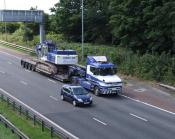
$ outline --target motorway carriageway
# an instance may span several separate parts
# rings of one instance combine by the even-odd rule
[[[157,138],[162,139],[170,139],[174,138],[175,132],[175,113],[171,112],[165,110],[129,97],[125,96],[126,91],[122,96],[97,97],[92,94],[94,103],[91,107],[73,107],[71,104],[60,100],[60,90],[63,83],[58,82],[40,74],[23,69],[20,65],[20,57],[0,50],[0,89],[5,91],[9,93],[39,112],[54,122],[77,137],[83,139],[121,139],[119,138],[126,139],[153,139]]]

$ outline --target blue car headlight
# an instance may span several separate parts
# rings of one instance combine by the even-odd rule
[[[79,98],[77,99],[79,102],[83,102],[83,100]]]

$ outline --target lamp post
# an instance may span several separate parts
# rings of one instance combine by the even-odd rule
[[[82,33],[81,40],[82,54],[82,62],[84,59],[84,0],[81,0],[81,21]]]
[[[6,40],[7,42],[7,27],[6,26],[7,26],[5,21],[5,34]],[[4,10],[6,10],[6,1],[4,0]]]

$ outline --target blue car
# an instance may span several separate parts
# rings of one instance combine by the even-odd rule
[[[79,86],[68,85],[64,85],[61,90],[61,98],[62,100],[66,100],[70,102],[75,106],[82,104],[85,105],[91,105],[92,103],[92,96],[89,95],[89,94],[83,87]]]

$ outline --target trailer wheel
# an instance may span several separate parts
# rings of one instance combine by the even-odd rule
[[[29,64],[28,67],[29,70],[32,70],[32,64]]]
[[[23,66],[23,62],[24,63],[22,59],[21,61],[21,66]]]
[[[22,64],[21,65],[24,69],[25,62],[23,61],[20,63]]]
[[[26,62],[25,64],[25,68],[28,69],[29,65],[30,64]]]
[[[30,70],[35,71],[35,67],[36,66],[32,65],[32,69]]]
[[[94,90],[94,94],[97,96],[100,96],[100,91],[98,86],[96,86]]]
[[[23,62],[23,68],[27,67],[26,66],[26,62]]]

